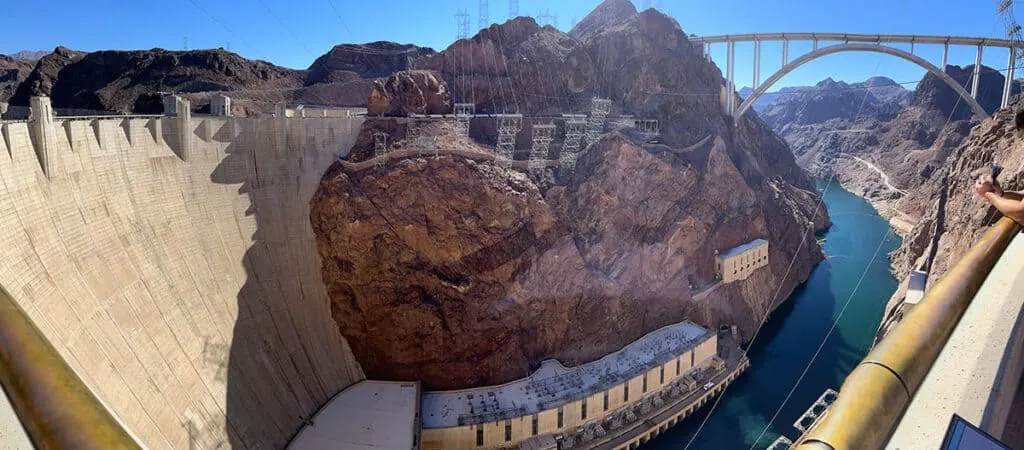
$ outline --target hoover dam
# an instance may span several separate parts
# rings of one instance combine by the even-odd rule
[[[327,167],[351,148],[362,117],[288,117],[291,113],[265,118],[165,116],[53,118],[45,98],[36,103],[32,120],[1,122],[0,167],[3,242],[0,282],[78,375],[134,437],[149,448],[281,448],[316,410],[338,391],[364,377],[331,317],[309,218],[309,201]]]

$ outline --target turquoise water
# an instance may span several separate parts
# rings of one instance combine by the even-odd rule
[[[749,352],[752,365],[727,391],[690,448],[711,450],[765,448],[781,434],[794,439],[800,434],[791,425],[827,388],[838,389],[845,377],[868,351],[888,300],[897,287],[897,281],[890,275],[886,255],[900,245],[901,240],[867,202],[842,189],[834,181],[825,194],[824,200],[834,224],[827,233],[824,248],[827,259],[816,267],[809,278],[767,321]],[[641,448],[678,450],[689,442],[711,409],[712,401],[694,415]],[[832,334],[785,406],[761,439],[754,442],[783,402],[807,365],[848,299],[849,305]],[[819,189],[824,189],[824,183],[819,182]]]

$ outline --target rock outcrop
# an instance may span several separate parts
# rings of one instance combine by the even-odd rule
[[[1005,190],[1024,191],[1024,148],[1014,130],[1012,114],[1002,114],[984,121],[970,129],[969,134],[938,167],[933,175],[920,190],[929,201],[921,221],[914,227],[900,248],[891,255],[894,274],[904,282],[889,303],[886,315],[880,327],[879,338],[900,319],[900,306],[905,295],[907,275],[913,270],[928,270],[928,285],[935,283],[968,250],[987,228],[1002,215],[974,193],[973,184],[979,170],[984,171],[994,162],[1006,168],[999,179]],[[1009,110],[1018,110],[1024,106],[1019,100]]]
[[[386,78],[393,73],[411,69],[416,59],[436,53],[433,49],[407,44],[401,44],[390,42],[372,42],[364,44],[342,44],[336,46],[313,62],[307,70],[305,80],[307,86],[324,83],[345,82],[360,79]]]
[[[28,106],[30,97],[42,95],[49,96],[57,80],[58,76],[65,67],[81,59],[86,54],[63,47],[57,47],[53,52],[39,59],[34,68],[25,80],[19,85],[11,99],[10,104],[20,106]],[[54,106],[64,106],[55,104]]]
[[[604,29],[618,24],[629,19],[637,13],[637,10],[630,0],[615,0],[611,1],[606,1],[602,3],[579,22],[568,32],[569,36],[580,41],[585,42],[594,36],[601,33]]]
[[[31,72],[35,63],[24,60],[0,55],[0,103],[7,103],[14,94],[17,89],[25,80]]]
[[[524,115],[583,111],[595,95],[611,95],[613,113],[659,119],[664,143],[653,146],[633,138],[630,130],[609,133],[584,151],[574,171],[547,169],[542,175],[527,174],[489,162],[475,162],[449,155],[389,160],[383,170],[346,171],[340,161],[325,175],[311,203],[311,217],[334,317],[369,378],[419,379],[429,388],[446,389],[500,383],[524,376],[543,359],[555,358],[571,366],[596,359],[661,326],[689,318],[708,327],[734,323],[747,340],[765,314],[784,300],[823,257],[811,231],[829,225],[810,177],[797,166],[784,141],[752,115],[736,124],[723,111],[717,95],[706,97],[658,95],[682,91],[719,92],[722,72],[705,60],[674,21],[651,9],[596,31],[581,41],[522,17],[494,26],[416,63],[417,67],[437,70],[459,100],[477,98],[477,112],[498,110],[515,94]],[[714,253],[760,237],[770,241],[770,264],[745,281],[723,285],[715,284]],[[478,152],[493,152],[493,120],[475,119],[470,143],[461,143],[443,123],[429,124],[419,133],[437,138],[438,147],[468,146]],[[387,119],[368,122],[347,159],[358,162],[373,157],[371,131],[387,131],[394,149],[410,147],[405,123]],[[529,142],[529,130],[522,130],[519,141]],[[555,158],[561,143],[560,135],[552,145]]]
[[[367,101],[368,113],[377,115],[406,116],[413,114],[452,114],[451,96],[447,90],[447,85],[436,72],[424,70],[405,70],[391,74],[386,80],[376,80]]]

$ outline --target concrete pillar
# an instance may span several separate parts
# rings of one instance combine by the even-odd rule
[[[726,91],[727,99],[727,113],[731,115],[734,111],[735,96],[734,79],[735,51],[735,42],[729,41],[727,47],[727,80],[726,84],[727,92]]]
[[[231,110],[231,99],[223,94],[217,94],[211,98],[210,111],[211,115],[229,117],[232,115]]]
[[[1014,75],[1015,57],[1016,49],[1010,46],[1009,51],[1008,64],[1005,77],[1002,100],[1001,101],[1001,108],[1004,108],[1008,106],[1012,93]]]
[[[784,38],[783,42],[782,55],[782,66],[785,66],[789,61],[789,40]]]
[[[981,65],[983,50],[983,45],[978,45],[975,64],[973,73],[971,89],[970,93],[972,98],[977,99],[977,95],[978,91],[979,81],[981,70]]]
[[[819,46],[819,42],[817,38],[813,39],[813,51],[817,51]]]
[[[30,114],[28,123],[33,146],[44,175],[49,178],[53,169],[53,159],[50,150],[55,150],[56,130],[54,124],[54,114],[49,97],[30,97]]]
[[[182,160],[187,162],[191,159],[193,151],[191,106],[188,100],[178,96],[173,96],[177,120],[177,126],[176,130],[178,135],[179,156]]]
[[[948,61],[948,57],[949,45],[947,41],[944,45],[944,48],[942,58],[942,63],[940,67],[941,71],[945,71]]]
[[[754,91],[759,87],[760,83],[760,72],[761,42],[758,40],[754,40],[754,63],[753,86]]]

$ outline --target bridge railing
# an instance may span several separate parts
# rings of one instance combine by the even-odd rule
[[[0,286],[0,383],[27,435],[37,449],[136,449],[141,448],[91,392],[73,371],[22,309],[4,289]]]
[[[925,295],[921,302],[904,317],[846,378],[835,401],[823,416],[793,447],[800,450],[829,449],[883,448],[896,428],[903,414],[951,335],[959,320],[1019,228],[1011,219],[1003,218],[987,231]]]

